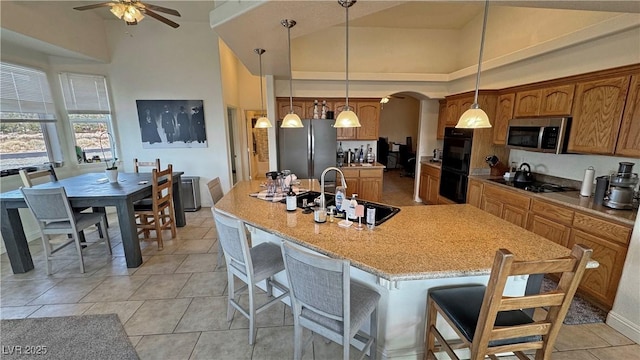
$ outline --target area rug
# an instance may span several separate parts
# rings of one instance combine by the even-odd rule
[[[581,297],[580,295],[576,294],[571,304],[568,312],[563,323],[569,325],[574,325],[592,323],[603,323],[606,319],[607,313]],[[557,283],[554,281],[545,277],[542,282],[541,291],[549,291],[557,287]]]
[[[90,359],[139,359],[117,315],[112,313],[104,315],[89,315],[60,317],[1,320],[0,325],[0,333],[1,355],[2,359],[51,359],[55,360]]]

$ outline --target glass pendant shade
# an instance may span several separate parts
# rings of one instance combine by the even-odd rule
[[[281,128],[301,128],[304,126],[303,125],[300,118],[297,114],[293,113],[288,113],[284,118],[282,122]]]
[[[120,3],[117,3],[112,6],[110,10],[114,15],[120,19],[122,19],[123,16],[125,11],[125,5]]]
[[[489,121],[488,115],[476,104],[473,104],[471,108],[467,110],[463,113],[455,127],[458,128],[490,128],[492,127]]]
[[[258,118],[255,124],[254,128],[271,128],[272,126],[269,119],[263,116],[259,118]]]
[[[343,128],[358,127],[362,127],[357,116],[353,111],[349,110],[344,110],[338,115],[334,124],[334,128]]]

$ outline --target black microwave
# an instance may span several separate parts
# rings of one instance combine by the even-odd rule
[[[565,153],[569,136],[570,118],[523,118],[519,119],[511,119],[509,123],[506,142],[507,147],[514,149],[518,149],[539,152],[560,154]]]

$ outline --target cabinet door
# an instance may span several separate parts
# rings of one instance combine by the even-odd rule
[[[432,176],[428,176],[427,183],[427,203],[430,204],[434,204],[434,205],[438,203],[439,195],[439,178],[437,177]]]
[[[545,238],[563,246],[567,247],[571,228],[540,216],[536,214],[532,214],[529,219],[529,224],[527,228],[528,230]]]
[[[356,140],[356,128],[336,128],[337,134],[337,140]],[[334,116],[337,117],[344,109],[345,105],[346,105],[344,101],[340,101],[335,103],[335,112]],[[355,112],[355,104],[350,102],[350,106]]]
[[[475,206],[479,208],[481,207],[482,195],[482,189],[483,185],[481,182],[469,179],[468,185],[467,198],[467,203],[471,205]]]
[[[624,105],[629,87],[630,76],[623,76],[614,78],[577,83],[573,109],[573,116],[568,147],[569,152],[601,154],[613,154],[620,127]]]
[[[373,140],[377,141],[379,136],[380,103],[376,101],[377,102],[360,102],[356,104],[356,114],[358,115],[361,126],[360,128],[356,128],[357,140]]]
[[[358,188],[359,179],[357,178],[353,178],[345,177],[345,181],[347,186],[346,193],[348,198],[351,198],[352,194],[359,194],[359,186]]]
[[[446,126],[447,118],[447,110],[446,101],[444,100],[440,100],[439,103],[438,125],[437,130],[437,139],[440,139],[439,140],[444,138],[444,130]]]
[[[446,105],[446,127],[452,127],[456,125],[459,119],[459,100],[447,100]]]
[[[362,199],[376,202],[380,202],[380,195],[382,191],[382,183],[381,179],[377,178],[362,178],[361,176],[359,183],[359,193],[358,197]]]
[[[457,115],[455,119],[455,123],[452,126],[456,125],[459,119],[465,111],[469,110],[473,104],[474,100],[473,96],[468,98],[464,98],[459,100],[458,103],[458,111]]]
[[[498,217],[502,217],[503,207],[503,203],[499,200],[488,197],[483,195],[482,200],[481,209],[493,215]]]
[[[629,90],[625,106],[622,123],[616,148],[616,155],[628,156],[637,158],[640,157],[640,74],[632,76]]]
[[[523,117],[538,116],[541,102],[541,89],[536,90],[532,90],[519,92],[516,93],[514,113],[514,117]]]
[[[289,99],[277,101],[279,119],[282,120],[286,115],[290,113],[290,103]],[[305,119],[305,101],[299,101],[293,100],[293,109],[294,113],[298,115],[301,119]]]
[[[496,112],[496,116],[494,121],[493,138],[493,143],[497,145],[505,145],[509,121],[513,116],[515,96],[515,93],[510,93],[508,94],[503,94],[498,97],[498,100]]]
[[[575,86],[574,84],[569,84],[542,89],[541,94],[541,100],[539,112],[539,116],[554,115],[562,116],[565,115],[570,115],[573,103]]]
[[[592,249],[593,249],[592,259],[599,262],[599,267],[594,269],[587,269],[581,282],[580,289],[591,295],[604,304],[611,308],[616,294],[626,255],[627,248],[581,231],[572,229],[568,247],[572,247],[576,244],[583,244]]]
[[[526,228],[528,214],[528,210],[513,206],[509,204],[504,204],[501,217],[505,220],[521,227]]]

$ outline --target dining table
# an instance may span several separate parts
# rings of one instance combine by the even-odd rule
[[[72,208],[89,207],[103,207],[112,206],[116,209],[127,268],[136,268],[142,264],[142,257],[135,219],[134,202],[152,196],[152,173],[118,173],[118,182],[110,183],[103,173],[88,173],[33,186],[33,188],[49,188],[64,187]],[[20,189],[0,193],[0,224],[2,236],[12,269],[13,273],[24,273],[33,269],[34,265],[25,234],[19,209],[28,207]],[[179,171],[172,174],[173,199],[176,223],[176,227],[184,227],[186,223],[182,198],[181,175],[184,173]]]

